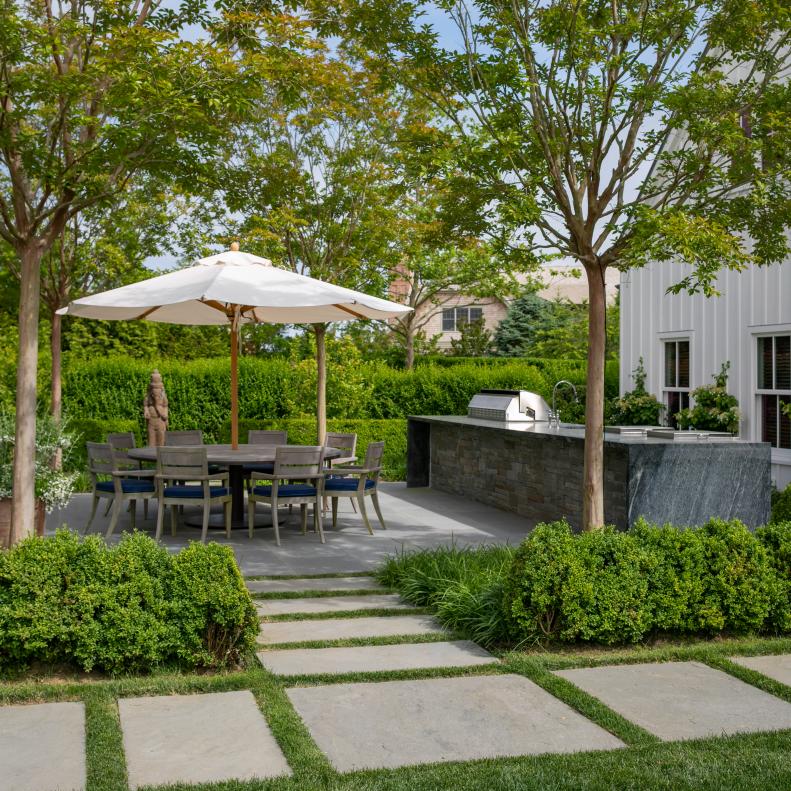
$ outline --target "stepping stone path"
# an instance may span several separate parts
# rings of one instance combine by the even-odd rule
[[[281,678],[381,671],[485,667],[470,676],[296,686],[284,690],[312,737],[335,769],[341,772],[501,757],[620,749],[624,743],[522,675],[485,672],[497,659],[471,641],[440,639],[448,634],[434,618],[424,615],[358,616],[354,611],[373,608],[395,610],[411,607],[397,596],[385,593],[371,577],[248,580],[248,589],[259,594],[329,593],[334,595],[260,600],[256,604],[260,617],[348,612],[348,617],[263,621],[260,626],[258,658],[262,666]],[[277,778],[293,773],[250,691],[243,691],[119,699],[118,706],[130,790],[150,786]],[[555,672],[662,740],[678,740],[791,728],[791,704],[727,674],[697,662],[670,662],[562,670]],[[86,786],[85,715],[83,703],[61,702],[0,706],[0,791],[84,791]],[[733,661],[791,686],[791,656],[732,657]],[[298,644],[357,638],[399,638],[392,644],[310,648]],[[437,635],[437,640],[409,642],[424,635]]]
[[[758,672],[783,684],[791,687],[791,654],[784,655],[775,655],[748,657],[739,656],[737,657],[731,657],[731,661]]]
[[[85,741],[85,719],[84,704],[77,702],[59,702],[22,705],[0,706],[0,791],[82,791],[86,784]]]
[[[205,783],[230,779],[245,780],[269,778],[291,774],[291,770],[260,711],[250,691],[120,699],[118,703],[130,788],[171,783]]]
[[[247,589],[252,593],[271,593],[321,591],[383,590],[382,586],[372,577],[362,577],[353,576],[349,577],[321,578],[246,580]]]
[[[616,749],[624,746],[622,742],[522,676],[512,675],[485,676],[328,685],[290,688],[286,693],[314,739],[336,769],[343,772],[369,768],[386,768],[425,763],[535,754]]]
[[[440,642],[349,647],[335,647],[316,649],[297,649],[260,652],[258,657],[262,665],[272,673],[282,676],[291,676],[321,674],[334,674],[421,669],[439,667],[461,667],[490,664],[498,660],[471,641],[455,641],[451,642]]]
[[[292,643],[360,638],[369,638],[433,634],[442,635],[446,630],[430,615],[394,615],[386,617],[357,617],[349,619],[337,618],[271,622],[262,624],[258,640],[259,644],[273,645],[280,643]]]
[[[791,704],[758,689],[724,672],[697,662],[666,662],[564,670],[555,672],[595,697],[626,718],[663,740],[680,740],[791,728]]]
[[[259,616],[266,617],[278,615],[315,614],[372,609],[410,609],[414,606],[403,602],[398,595],[372,595],[317,597],[286,599],[277,599],[257,601],[256,606]]]

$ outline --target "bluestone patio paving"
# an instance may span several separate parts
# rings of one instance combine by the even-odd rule
[[[249,691],[132,698],[118,700],[130,788],[179,782],[186,783],[203,783],[235,779],[244,780],[275,777],[291,773],[286,760]]]
[[[383,590],[383,587],[372,577],[359,576],[351,577],[308,578],[290,579],[246,580],[246,587],[252,593],[286,593],[314,591],[320,591],[325,592],[332,591]]]
[[[742,656],[731,657],[732,661],[745,667],[758,672],[779,682],[791,687],[791,654],[779,655],[753,656],[752,657]]]
[[[85,715],[83,702],[57,702],[25,705],[0,706],[0,791],[82,791],[86,784],[85,741]]]
[[[264,617],[279,615],[304,614],[317,614],[346,611],[373,609],[407,609],[414,606],[405,603],[398,595],[392,594],[370,594],[372,595],[311,597],[291,599],[277,599],[258,601],[254,602],[259,616]]]
[[[567,679],[620,714],[661,739],[671,741],[791,728],[791,704],[772,696],[725,673],[697,662],[667,662],[585,668],[556,671],[557,675]]]
[[[259,660],[265,668],[276,675],[287,676],[322,674],[335,674],[449,667],[466,667],[498,662],[496,658],[470,640],[458,641],[347,647],[335,647],[316,649],[299,649],[263,651],[258,653]]]
[[[515,514],[427,488],[408,488],[402,483],[382,483],[380,487],[380,502],[388,529],[383,531],[374,521],[375,536],[369,536],[359,514],[353,512],[348,502],[341,500],[337,530],[331,528],[329,516],[325,520],[326,544],[321,545],[314,533],[302,536],[296,513],[281,529],[281,547],[275,545],[271,529],[258,529],[251,540],[245,530],[235,530],[228,540],[220,530],[210,530],[209,539],[232,547],[243,575],[306,575],[328,573],[347,573],[374,569],[386,558],[400,550],[445,545],[472,546],[509,543],[517,545],[524,539],[533,523]],[[72,497],[67,507],[47,516],[47,534],[64,524],[80,532],[88,521],[91,499],[89,494],[79,494]],[[163,543],[175,552],[200,536],[199,529],[180,526],[176,537],[171,538],[169,528],[164,531]],[[137,527],[153,536],[157,508],[152,505],[148,522],[138,513]],[[129,514],[124,512],[111,542],[117,542],[122,531],[129,529]],[[91,531],[104,533],[109,521],[99,513]]]
[[[258,643],[264,645],[359,638],[370,638],[409,635],[442,634],[445,630],[432,616],[424,615],[383,616],[290,621],[280,621],[261,624]]]
[[[343,772],[366,768],[387,768],[442,761],[459,761],[495,757],[622,748],[622,742],[522,676],[501,675],[295,687],[287,690],[288,696],[308,728],[311,735],[336,769]]]

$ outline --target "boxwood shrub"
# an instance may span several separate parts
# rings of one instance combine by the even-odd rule
[[[592,642],[606,644],[635,643],[655,634],[691,634],[791,632],[791,521],[752,532],[738,521],[713,520],[699,528],[658,527],[642,522],[627,534],[611,528],[575,535],[565,521],[538,525],[516,552],[504,586],[503,606],[511,637],[517,642],[528,641]]]
[[[0,551],[0,671],[17,671],[35,664],[72,666],[85,671],[145,673],[161,666],[196,667],[219,667],[237,663],[253,647],[257,630],[256,613],[230,549],[216,544],[194,544],[174,555],[143,533],[125,534],[117,545],[109,548],[98,536],[81,537],[63,529],[50,539],[30,538],[8,551]]]

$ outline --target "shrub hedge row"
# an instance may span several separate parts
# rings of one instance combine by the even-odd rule
[[[514,645],[563,643],[632,644],[656,636],[739,634],[750,633],[791,634],[791,521],[772,525],[750,532],[742,523],[713,520],[701,527],[684,529],[640,523],[627,533],[612,528],[575,535],[564,521],[538,525],[518,548],[488,547],[469,549],[453,547],[402,553],[388,561],[377,576],[416,605],[433,607],[443,624],[484,644]]]
[[[739,521],[712,520],[701,528],[687,529],[638,523],[630,532],[619,532],[612,528],[575,535],[565,521],[539,525],[518,548],[506,581],[503,602],[504,614],[514,639],[613,644],[638,642],[653,634],[784,633],[791,631],[791,522],[762,528],[752,533]]]
[[[216,544],[194,544],[174,555],[143,533],[125,534],[117,546],[109,547],[95,535],[82,539],[64,529],[51,539],[31,538],[0,554],[0,670],[15,672],[35,664],[72,666],[86,671],[147,672],[157,667],[220,667],[235,663],[254,647],[258,627],[256,613],[230,549]]]
[[[577,384],[584,401],[585,366],[578,361],[543,361],[541,367],[517,359],[493,365],[420,366],[412,372],[390,368],[380,363],[330,364],[328,372],[327,402],[329,419],[402,419],[411,414],[464,414],[470,397],[482,388],[519,388],[537,391],[549,399],[553,384],[562,377]],[[228,360],[217,359],[182,362],[175,361],[143,362],[120,357],[84,362],[71,361],[64,375],[64,408],[74,420],[136,421],[139,432],[143,432],[142,405],[152,368],[160,367],[170,403],[170,424],[173,429],[202,428],[208,441],[219,441],[228,417],[230,397]],[[312,360],[295,364],[283,359],[244,358],[240,362],[240,418],[257,421],[314,416],[315,378]],[[573,420],[581,418],[584,405],[563,401],[563,419]],[[617,366],[608,365],[608,397],[617,394]]]

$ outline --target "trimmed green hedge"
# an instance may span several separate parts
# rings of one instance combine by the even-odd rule
[[[334,419],[328,421],[326,429],[330,432],[357,433],[357,455],[360,462],[364,461],[365,451],[368,443],[376,441],[385,441],[385,450],[383,460],[383,477],[388,480],[404,480],[406,473],[406,420],[350,420]],[[309,445],[317,443],[317,429],[316,420],[311,418],[293,418],[268,421],[244,420],[239,422],[239,442],[246,442],[249,429],[276,429],[288,431],[289,443]],[[221,442],[230,442],[230,424],[226,423],[221,436]]]
[[[613,644],[638,642],[653,634],[699,634],[769,632],[787,632],[791,627],[789,596],[791,544],[791,522],[751,533],[742,523],[713,520],[700,528],[681,530],[671,526],[659,527],[642,522],[627,534],[611,528],[575,535],[565,521],[538,525],[517,551],[505,586],[504,609],[514,639]]]
[[[517,388],[535,391],[550,399],[554,382],[565,378],[577,385],[584,400],[585,365],[579,361],[541,361],[539,365],[511,359],[492,365],[421,366],[412,372],[390,368],[380,363],[369,362],[346,365],[331,362],[328,368],[327,402],[329,419],[402,419],[411,414],[464,414],[471,397],[482,388]],[[229,363],[226,359],[146,362],[124,358],[110,358],[85,362],[71,362],[64,374],[64,406],[68,415],[77,420],[107,421],[132,420],[143,434],[142,406],[152,368],[160,368],[170,403],[170,425],[174,430],[201,428],[208,441],[219,441],[229,415],[230,391]],[[282,359],[247,358],[240,360],[240,418],[261,421],[313,416],[314,412],[315,372],[312,360],[295,363]],[[564,420],[578,420],[583,412],[583,404],[572,404],[566,391],[558,394]],[[607,396],[617,394],[617,366],[608,363]]]
[[[30,538],[8,551],[0,551],[0,670],[15,672],[36,663],[73,666],[86,671],[147,672],[160,666],[197,667],[222,667],[237,663],[254,648],[258,625],[256,612],[229,547],[194,543],[174,556],[144,533],[125,534],[117,546],[109,547],[97,536],[81,538],[63,529],[50,539]]]
[[[518,548],[504,547],[457,548],[451,547],[403,552],[388,560],[377,573],[378,579],[418,606],[430,606],[444,625],[484,645],[526,645],[564,643],[630,644],[658,636],[754,633],[791,634],[791,521],[762,528],[752,533],[741,523],[713,520],[701,527],[685,529],[640,523],[631,532],[619,532],[612,528],[575,535],[565,521],[538,525]]]

